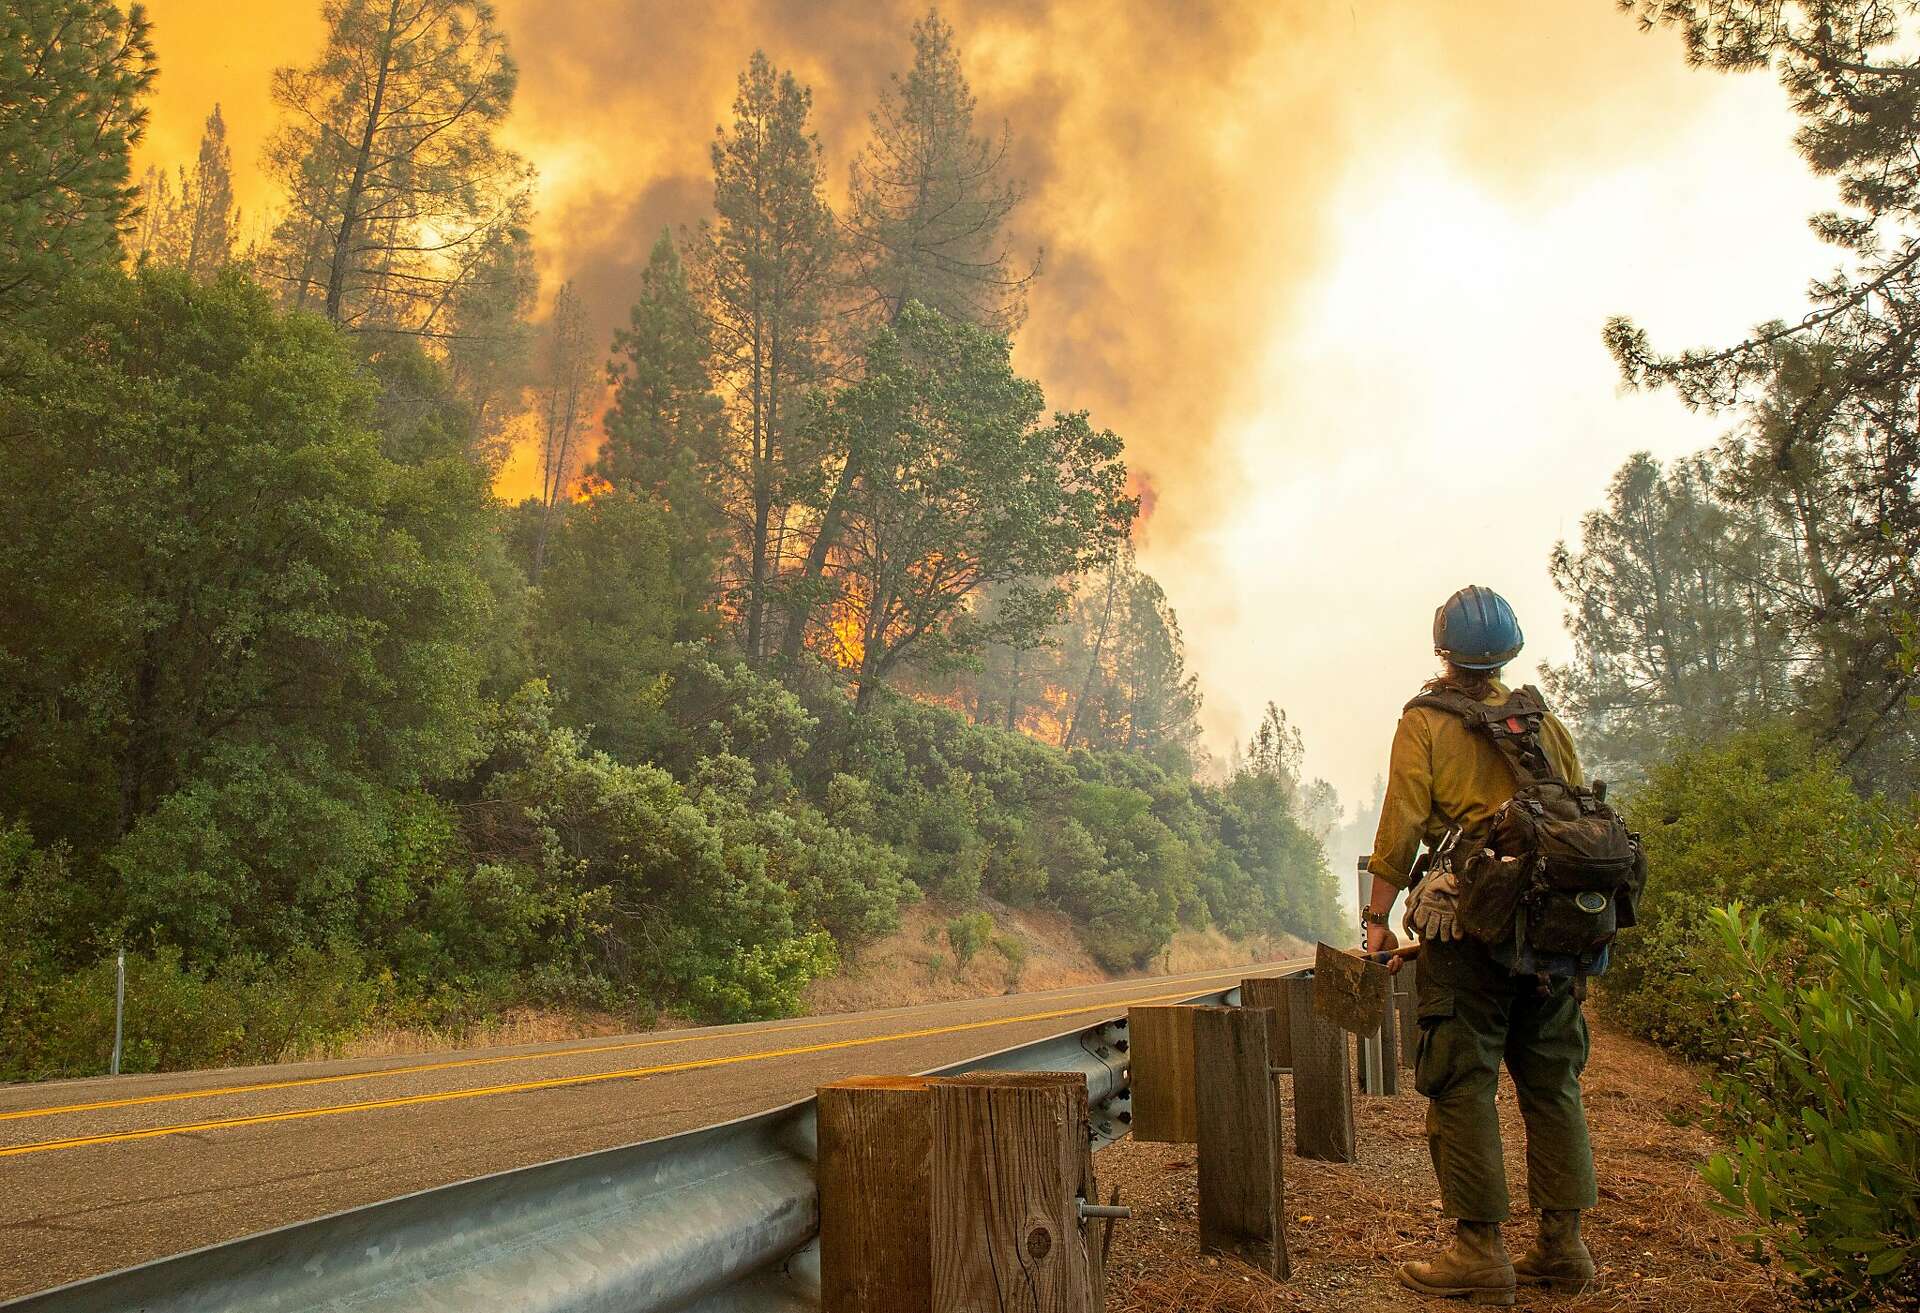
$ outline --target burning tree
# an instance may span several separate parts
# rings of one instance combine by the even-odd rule
[[[894,327],[877,333],[866,353],[864,378],[834,398],[822,421],[858,465],[833,566],[841,640],[863,705],[905,659],[936,666],[967,657],[991,641],[1030,646],[1060,616],[1066,592],[1054,581],[1079,575],[1123,540],[1138,504],[1126,495],[1120,440],[1110,432],[1094,430],[1083,413],[1046,415],[1040,386],[1013,373],[1007,340],[913,304]],[[976,615],[976,598],[998,585],[998,605],[990,621]]]

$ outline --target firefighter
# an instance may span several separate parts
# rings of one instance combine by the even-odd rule
[[[1451,1247],[1431,1258],[1404,1264],[1398,1274],[1403,1284],[1420,1293],[1488,1304],[1512,1304],[1517,1283],[1577,1292],[1592,1281],[1595,1265],[1580,1235],[1580,1213],[1596,1203],[1596,1184],[1579,1080],[1589,1055],[1589,1037],[1574,979],[1515,973],[1511,956],[1460,932],[1458,880],[1444,872],[1420,881],[1403,923],[1422,939],[1416,991],[1420,1029],[1415,1086],[1428,1099],[1427,1134],[1444,1214],[1457,1222]],[[1516,793],[1515,770],[1484,734],[1433,705],[1409,705],[1395,730],[1383,810],[1370,861],[1371,895],[1362,913],[1367,947],[1376,952],[1398,945],[1388,921],[1397,893],[1406,887],[1422,841],[1431,847],[1454,826],[1463,829],[1462,850],[1477,851],[1499,806]],[[1455,592],[1435,613],[1432,641],[1445,666],[1426,694],[1458,694],[1499,707],[1512,696],[1498,677],[1521,648],[1524,636],[1510,604],[1491,589],[1475,586]],[[1538,1226],[1531,1248],[1511,1261],[1500,1236],[1510,1208],[1495,1096],[1501,1062],[1512,1073],[1525,1126],[1529,1198]],[[1539,719],[1538,745],[1562,779],[1582,784],[1575,747],[1563,724],[1547,714]]]

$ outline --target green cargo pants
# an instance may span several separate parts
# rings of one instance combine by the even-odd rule
[[[1543,997],[1532,976],[1515,976],[1494,962],[1480,942],[1424,943],[1417,978],[1419,1037],[1415,1087],[1429,1099],[1427,1124],[1430,1150],[1446,1216],[1469,1221],[1504,1222],[1511,1212],[1495,1096],[1502,1060],[1513,1077],[1525,1126],[1530,1203],[1536,1211],[1591,1208],[1597,1197],[1591,1150],[1579,1082],[1589,1054],[1589,1033],[1570,980],[1555,980]]]

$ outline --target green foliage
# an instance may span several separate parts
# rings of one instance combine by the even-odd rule
[[[608,438],[584,501],[569,497],[595,369],[585,310],[568,287],[556,299],[543,497],[509,508],[489,496],[507,423],[529,386],[527,313],[535,289],[522,162],[493,140],[515,80],[491,7],[476,0],[331,3],[321,57],[275,82],[289,116],[269,153],[290,200],[262,261],[284,305],[229,263],[235,223],[223,122],[216,113],[177,206],[155,176],[135,274],[111,267],[129,212],[125,157],[151,67],[143,19],[94,0],[29,1],[0,20],[0,155],[19,174],[0,221],[0,799],[0,1077],[90,1074],[106,1061],[114,959],[127,951],[129,1070],[277,1059],[379,1024],[451,1027],[520,1003],[736,1020],[798,1012],[809,983],[896,925],[923,889],[946,901],[940,973],[994,946],[1017,971],[1023,946],[996,933],[982,896],[1066,911],[1107,966],[1143,967],[1181,926],[1311,931],[1333,922],[1333,877],[1299,813],[1298,760],[1214,786],[1192,778],[1198,696],[1170,604],[1123,550],[1133,512],[1120,443],[1013,373],[1008,340],[910,303],[915,285],[961,319],[1012,323],[1024,281],[990,248],[1018,190],[998,181],[944,24],[915,28],[916,66],[874,128],[898,170],[865,155],[852,233],[886,322],[864,360],[849,359],[828,315],[842,273],[807,89],[756,54],[714,149],[716,218],[678,245],[662,236],[616,354]],[[1060,748],[1014,731],[1067,709],[1036,657],[1076,579],[1103,562],[1115,608],[1072,640],[1083,721]],[[1011,654],[1010,693],[976,697],[975,718],[900,696],[916,681],[975,674]],[[818,665],[809,639],[856,634],[852,669]],[[876,263],[879,246],[911,231],[920,248]]]
[[[953,918],[948,921],[945,928],[945,936],[959,966],[963,969],[979,951],[994,940],[992,917],[987,912],[982,911]]]
[[[890,700],[860,713],[839,697],[814,705],[821,721],[805,777],[827,770],[864,778],[869,832],[902,854],[915,881],[943,899],[963,904],[981,891],[1010,902],[1053,906],[1072,916],[1095,959],[1114,970],[1146,967],[1179,928],[1216,925],[1235,935],[1262,930],[1317,934],[1340,923],[1334,881],[1320,846],[1292,814],[1292,798],[1276,780],[1243,775],[1223,786],[1201,785],[1128,752],[1063,753],[1019,734],[968,722],[947,710]]]
[[[563,720],[591,732],[594,743],[622,757],[636,757],[667,695],[675,636],[687,613],[697,611],[701,598],[687,596],[685,578],[676,577],[671,556],[674,533],[670,516],[660,505],[614,490],[570,509],[549,543],[533,615],[533,658],[551,682]]]
[[[1920,1301],[1920,1087],[1920,940],[1915,937],[1917,853],[1910,843],[1831,898],[1797,905],[1770,919],[1736,904],[1712,915],[1710,971],[1741,1041],[1714,1086],[1719,1123],[1733,1138],[1731,1150],[1711,1159],[1704,1173],[1727,1211],[1750,1222],[1756,1253],[1770,1250],[1801,1283],[1810,1306],[1835,1309],[1910,1308]]]
[[[368,375],[320,320],[277,312],[261,290],[232,273],[205,284],[152,269],[70,285],[45,311],[43,332],[6,343],[16,367],[0,385],[0,495],[13,510],[0,540],[0,604],[15,621],[0,638],[0,733],[5,740],[0,788],[42,839],[67,841],[94,879],[111,869],[129,929],[159,931],[193,960],[321,943],[350,913],[354,883],[378,850],[384,793],[463,770],[477,750],[476,650],[489,599],[470,562],[486,531],[486,490],[466,459],[414,445],[406,462],[383,455]]]
[[[1803,736],[1781,725],[1736,734],[1720,742],[1682,750],[1658,767],[1624,805],[1628,822],[1642,837],[1651,874],[1637,927],[1621,936],[1601,988],[1608,1009],[1637,1033],[1694,1057],[1712,1057],[1726,1050],[1729,1020],[1700,969],[1713,909],[1737,899],[1761,915],[1861,877],[1877,859],[1881,838],[1871,810],[1830,756],[1814,750]]]
[[[72,285],[46,310],[46,331],[5,342],[15,368],[0,385],[0,429],[7,433],[0,496],[12,511],[0,540],[0,605],[15,620],[0,639],[6,742],[0,784],[40,833],[94,849],[130,834],[182,787],[197,785],[201,799],[174,807],[169,826],[224,807],[272,822],[283,789],[306,818],[362,804],[366,789],[458,772],[474,753],[476,645],[489,600],[468,562],[486,526],[486,487],[465,459],[443,456],[396,464],[372,428],[370,379],[323,321],[278,312],[260,290],[236,274],[198,285],[179,273],[145,272]],[[209,839],[245,859],[251,840],[237,833]]]
[[[1715,647],[1736,649],[1736,671],[1768,688],[1783,682],[1793,688],[1798,720],[1860,777],[1891,793],[1907,794],[1920,774],[1920,721],[1909,702],[1920,682],[1898,663],[1897,617],[1913,608],[1913,560],[1920,555],[1920,430],[1911,400],[1920,384],[1920,359],[1908,347],[1920,251],[1910,235],[1920,211],[1920,173],[1911,166],[1920,138],[1912,91],[1920,72],[1920,17],[1912,6],[1845,0],[1810,5],[1758,0],[1621,0],[1645,27],[1670,26],[1682,34],[1690,64],[1731,71],[1775,73],[1799,121],[1793,139],[1810,166],[1833,181],[1839,205],[1812,217],[1814,232],[1839,250],[1841,267],[1809,287],[1810,312],[1760,324],[1740,343],[1667,353],[1653,349],[1647,331],[1623,317],[1610,320],[1603,335],[1629,386],[1670,387],[1689,408],[1741,412],[1739,430],[1712,458],[1715,501],[1734,514],[1729,539],[1670,534],[1660,522],[1630,536],[1681,550],[1670,562],[1647,557],[1649,587],[1672,589],[1670,600],[1642,595],[1626,614],[1657,621],[1642,652],[1670,667],[1647,687],[1605,678],[1600,683],[1668,708],[1694,684],[1725,684],[1710,663]],[[1730,606],[1763,624],[1702,643],[1678,598],[1704,582],[1698,621],[1717,628]],[[1624,641],[1612,660],[1618,670],[1639,662]]]
[[[136,190],[128,184],[130,151],[143,135],[147,111],[138,103],[157,72],[144,10],[138,3],[125,13],[109,0],[10,0],[0,12],[0,206],[0,321],[21,316],[76,272],[104,269],[118,259],[121,233],[136,213]]]
[[[828,447],[845,452],[854,476],[845,495],[819,509],[836,512],[842,527],[831,629],[837,641],[836,661],[852,670],[863,706],[905,658],[937,666],[968,658],[991,640],[1030,646],[1060,614],[1066,594],[1050,580],[1077,575],[1123,541],[1138,504],[1126,494],[1120,439],[1092,429],[1084,414],[1056,414],[1047,422],[1041,388],[1012,371],[1009,341],[911,304],[868,345],[863,380],[837,394],[821,418]],[[977,594],[997,584],[1001,589],[996,620],[984,624],[972,605]]]
[[[534,930],[522,969],[544,967],[612,992],[727,1020],[795,1012],[805,983],[837,964],[834,937],[851,944],[893,928],[900,901],[913,896],[897,858],[865,837],[832,825],[818,810],[763,784],[746,758],[723,753],[700,758],[685,784],[655,766],[628,764],[587,748],[576,731],[554,726],[547,689],[536,683],[515,697],[500,714],[494,751],[480,772],[485,783],[468,826],[468,843],[513,874],[511,896],[525,904]]]
[[[975,101],[961,66],[952,27],[931,11],[911,29],[915,62],[905,78],[895,74],[869,119],[873,139],[853,160],[847,225],[860,286],[873,299],[868,312],[885,322],[895,319],[915,299],[948,318],[1005,332],[1017,327],[1025,312],[1025,292],[1034,272],[1017,270],[1001,245],[1001,230],[1024,193],[1021,185],[1004,177],[1007,140],[974,135]]]

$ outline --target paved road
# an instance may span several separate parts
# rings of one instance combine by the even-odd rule
[[[0,1087],[0,1300],[228,1238],[486,1173],[652,1138],[765,1110],[808,1096],[818,1084],[852,1075],[923,1070],[1085,1025],[1132,1002],[1171,1001],[1229,985],[1262,968],[1242,968],[873,1012],[454,1053]]]

